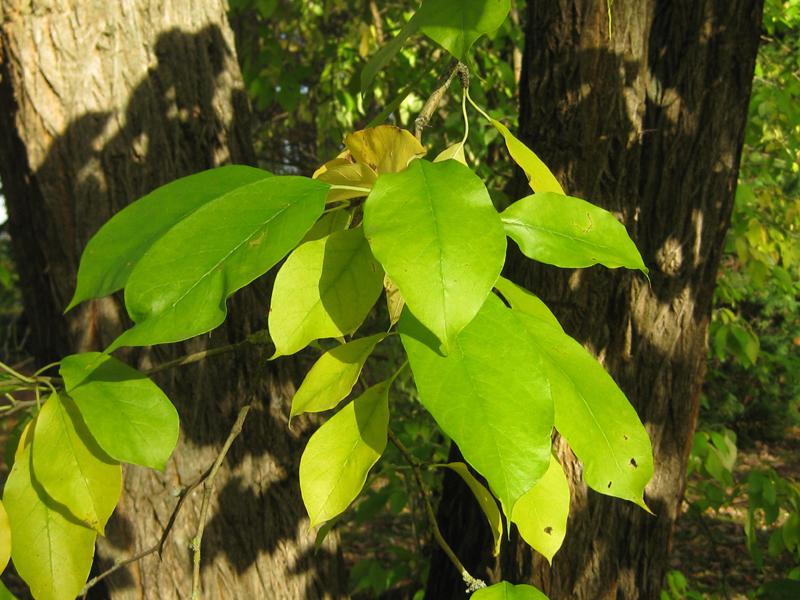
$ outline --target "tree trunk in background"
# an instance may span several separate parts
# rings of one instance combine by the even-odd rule
[[[706,356],[706,337],[716,273],[733,203],[761,19],[762,0],[645,0],[613,3],[611,40],[606,2],[595,0],[531,0],[528,4],[525,57],[521,87],[521,133],[525,141],[549,164],[569,194],[589,200],[621,216],[650,269],[651,285],[640,274],[601,267],[570,272],[532,263],[513,250],[506,274],[538,294],[554,310],[567,331],[597,355],[634,404],[653,441],[656,473],[645,494],[654,517],[633,505],[588,491],[581,479],[581,465],[562,443],[558,449],[574,491],[566,541],[551,567],[514,535],[498,569],[506,580],[537,583],[553,600],[658,599],[670,547],[672,531],[681,503],[687,459],[696,422]],[[448,565],[433,569],[427,598],[456,598],[464,588],[459,576]],[[447,536],[457,540],[459,531],[475,531],[483,517],[473,510],[467,522],[447,522]],[[460,514],[469,509],[453,507],[458,498],[445,497],[439,515]],[[475,550],[458,543],[465,556]],[[520,186],[515,198],[527,194]]]
[[[60,313],[73,293],[79,256],[88,239],[109,217],[133,200],[174,178],[228,162],[253,163],[247,103],[222,0],[140,0],[125,2],[98,0],[3,0],[0,39],[0,173],[8,205],[12,241],[20,274],[33,351],[40,365],[74,351],[104,348],[128,322],[118,297],[88,302],[64,317]],[[316,552],[299,493],[296,474],[304,436],[287,431],[285,403],[293,377],[291,362],[268,368],[265,357],[252,350],[172,371],[157,379],[178,407],[182,423],[181,441],[164,474],[127,466],[122,501],[98,548],[99,569],[146,548],[157,540],[176,502],[174,491],[194,480],[210,465],[228,433],[240,406],[254,398],[259,400],[219,474],[203,547],[203,585],[206,598],[342,598],[343,568],[334,537]],[[180,514],[161,561],[153,555],[118,572],[99,597],[164,599],[188,596],[191,585],[190,545],[200,512],[197,492]],[[263,281],[235,297],[227,323],[210,335],[167,349],[122,353],[122,357],[145,366],[185,352],[236,341],[265,325],[268,285]]]

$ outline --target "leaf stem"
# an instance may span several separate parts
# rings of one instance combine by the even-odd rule
[[[368,194],[371,192],[371,189],[360,186],[352,186],[337,184],[331,184],[330,188],[334,190],[345,190],[361,192]]]
[[[388,434],[389,440],[395,445],[411,467],[414,479],[422,495],[425,511],[431,527],[435,540],[461,575],[470,590],[486,587],[486,583],[482,580],[472,576],[443,537],[434,511],[429,498],[427,489],[422,479],[419,464],[410,452],[394,433],[389,429]]]
[[[491,122],[493,120],[491,116],[485,111],[473,100],[469,94],[468,88],[465,88],[465,94],[467,99],[472,106],[485,118]]]

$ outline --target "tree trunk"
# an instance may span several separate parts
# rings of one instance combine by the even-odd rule
[[[561,442],[558,451],[574,490],[566,540],[551,567],[515,536],[499,563],[499,574],[513,582],[532,581],[553,599],[592,600],[611,598],[658,598],[670,548],[673,526],[682,501],[686,462],[695,426],[706,357],[706,337],[716,273],[733,204],[761,19],[762,0],[647,0],[613,3],[610,39],[606,2],[595,0],[529,1],[521,98],[521,136],[551,167],[569,194],[588,199],[621,217],[650,267],[651,284],[637,273],[601,268],[567,271],[532,263],[512,250],[507,275],[537,293],[552,308],[568,331],[597,355],[634,404],[653,441],[656,473],[645,494],[654,517],[633,505],[588,491],[581,479],[581,465]],[[455,598],[463,587],[457,574],[433,569],[427,598]],[[456,540],[458,531],[471,530],[481,515],[473,510],[469,522],[447,523],[448,535]],[[457,514],[452,497],[444,499],[440,515]]]
[[[80,254],[88,239],[110,216],[130,202],[169,180],[223,163],[253,163],[247,103],[222,0],[138,0],[118,3],[101,0],[2,0],[0,42],[0,173],[8,206],[13,247],[20,273],[33,353],[41,364],[74,351],[104,348],[128,322],[119,296],[86,303],[64,317],[62,311],[73,291]],[[122,500],[98,548],[100,570],[155,543],[176,503],[175,490],[197,478],[213,461],[241,406],[255,397],[258,401],[218,476],[203,547],[202,578],[206,598],[342,598],[343,566],[333,537],[316,551],[300,497],[296,474],[304,435],[288,433],[285,401],[292,388],[293,362],[267,367],[266,358],[251,350],[172,371],[157,379],[178,407],[182,423],[181,441],[164,474],[127,466]],[[191,585],[191,541],[197,525],[200,493],[195,493],[180,515],[161,560],[153,554],[108,578],[108,596],[115,598],[187,598]],[[231,302],[229,321],[210,335],[168,348],[121,353],[122,357],[145,366],[191,351],[236,341],[265,326],[268,285],[263,279]]]

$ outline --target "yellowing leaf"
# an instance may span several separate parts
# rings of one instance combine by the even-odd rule
[[[384,286],[389,317],[391,326],[394,326],[399,320],[405,305],[405,302],[399,289],[391,280],[388,276],[384,276]]]
[[[517,138],[501,123],[494,119],[490,119],[493,126],[500,132],[504,139],[508,150],[512,158],[525,172],[531,188],[536,192],[553,192],[564,195],[565,193],[559,182],[541,159],[529,148]]]
[[[357,339],[329,350],[322,355],[312,367],[292,399],[290,419],[299,414],[307,412],[321,412],[334,407],[349,394],[356,383],[365,362],[377,343],[384,338],[385,334],[378,334],[369,337]]]
[[[465,155],[463,142],[459,142],[450,146],[437,155],[433,162],[439,162],[452,159],[457,161],[467,166],[467,163]]]
[[[423,156],[426,150],[414,136],[409,131],[390,125],[382,125],[366,129],[349,134],[345,139],[345,144],[357,162],[365,164],[379,174],[394,173],[404,170],[413,159]]]
[[[12,542],[11,537],[11,532],[8,517],[2,502],[0,502],[0,573],[2,573],[7,565],[11,555],[11,546]]]
[[[512,512],[512,521],[516,524],[523,539],[532,547],[546,557],[550,564],[554,555],[562,545],[566,531],[570,500],[569,486],[562,467],[556,458],[551,456],[549,468],[538,482],[518,500]]]
[[[121,490],[121,466],[104,452],[91,435],[72,401],[54,394],[46,402],[38,415],[33,433],[32,454],[32,465],[35,476],[49,496],[56,502],[65,506],[75,517],[103,534],[105,524],[116,506]]]
[[[356,228],[334,233],[322,239],[305,243],[294,250],[276,275],[269,316],[269,330],[276,348],[275,356],[290,355],[305,347],[309,342],[323,338],[335,338],[352,333],[359,327],[376,301],[382,289],[383,271],[373,256],[361,228]]]
[[[33,428],[27,428],[20,441],[15,462],[5,485],[3,500],[8,515],[13,542],[12,557],[15,569],[30,588],[33,596],[38,600],[73,600],[80,592],[89,575],[93,557],[96,532],[90,528],[82,525],[51,499],[33,476],[31,469],[31,443]]]
[[[333,185],[356,187],[371,188],[377,177],[377,173],[365,163],[355,162],[346,156],[333,159],[324,164],[313,174],[313,178]],[[340,201],[368,195],[368,191],[363,191],[343,189],[331,189],[328,193],[326,201],[331,202]],[[349,152],[344,154],[349,156]]]
[[[344,407],[312,435],[301,458],[299,470],[300,488],[312,527],[329,520],[343,512],[358,495],[362,489],[369,471],[382,455],[387,442],[389,414],[388,405],[388,391],[391,379],[371,387],[355,400]]]
[[[494,541],[494,548],[493,552],[494,556],[498,556],[500,551],[502,535],[502,519],[496,501],[487,488],[476,479],[470,472],[466,464],[462,462],[453,462],[436,466],[449,468],[460,476],[470,489],[478,502],[483,512],[486,517],[492,533]]]

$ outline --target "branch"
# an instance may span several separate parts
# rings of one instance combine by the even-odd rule
[[[448,75],[444,78],[440,84],[427,99],[415,121],[415,135],[418,140],[421,141],[423,129],[427,126],[433,114],[436,110],[441,102],[447,90],[455,77],[466,68],[463,64],[459,62],[452,67]]]
[[[461,562],[453,550],[444,538],[439,528],[435,513],[429,499],[427,490],[421,476],[419,464],[410,452],[393,432],[389,430],[388,435],[389,439],[398,449],[411,467],[417,485],[422,495],[426,513],[432,529],[435,540],[462,576],[463,580],[467,584],[469,592],[486,587],[486,583],[482,580],[472,576]]]
[[[200,596],[200,568],[202,539],[208,512],[215,479],[221,465],[231,446],[242,430],[247,415],[255,403],[255,399],[248,404],[241,408],[238,415],[224,444],[203,482],[203,495],[199,520],[197,530],[191,545],[194,553],[193,558],[192,599],[197,600]]]
[[[158,365],[156,365],[145,371],[145,374],[152,375],[173,368],[195,363],[211,357],[226,353],[233,352],[247,345],[261,345],[266,343],[269,339],[266,330],[261,330],[248,336],[245,340],[219,347],[198,351]]]

